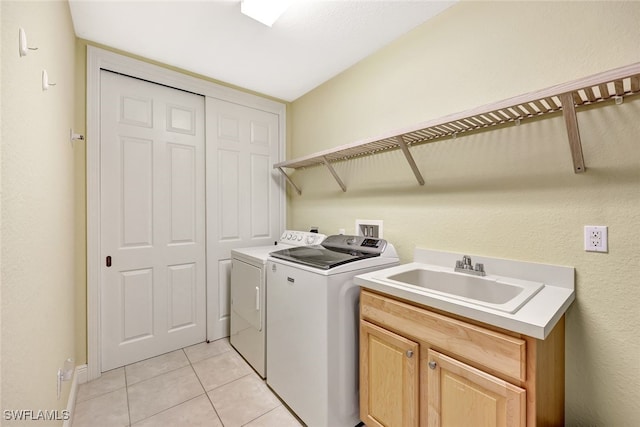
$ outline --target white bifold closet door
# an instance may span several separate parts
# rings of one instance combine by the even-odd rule
[[[207,249],[208,303],[207,336],[210,341],[229,335],[231,258],[231,250],[236,248],[271,245],[279,238],[283,222],[283,194],[279,173],[271,166],[280,160],[279,136],[281,132],[277,115],[263,110],[213,98],[206,97],[207,121]]]
[[[101,80],[101,251],[103,262],[101,273],[101,372],[200,342],[206,339],[205,170],[205,100],[202,96],[102,70]]]

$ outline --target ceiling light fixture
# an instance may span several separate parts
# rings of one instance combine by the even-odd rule
[[[295,0],[241,0],[241,12],[246,15],[270,27],[286,10]]]

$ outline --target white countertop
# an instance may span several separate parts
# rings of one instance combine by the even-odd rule
[[[568,267],[534,263],[471,255],[473,262],[482,262],[488,274],[510,277],[544,283],[544,287],[519,309],[512,314],[437,294],[424,290],[406,287],[382,278],[421,267],[454,267],[456,260],[461,259],[464,254],[453,253],[417,248],[414,254],[414,262],[355,276],[355,283],[364,288],[370,289],[430,307],[539,339],[545,339],[568,308],[575,299],[575,275],[573,267]]]

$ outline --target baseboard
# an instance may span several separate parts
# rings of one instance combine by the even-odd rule
[[[88,379],[88,371],[86,363],[85,365],[80,365],[75,368],[70,391],[66,410],[69,415],[68,419],[63,422],[63,427],[71,427],[73,422],[73,418],[78,389],[80,384],[86,383]]]
[[[85,365],[80,365],[76,367],[76,371],[75,372],[78,378],[77,384],[79,385],[88,382],[88,368],[87,364],[83,364]]]

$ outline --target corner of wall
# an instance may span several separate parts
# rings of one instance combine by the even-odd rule
[[[2,212],[2,171],[3,123],[2,95],[3,91],[2,88],[3,86],[2,59],[4,47],[3,42],[3,34],[0,30],[0,212]],[[0,273],[0,407],[3,407],[2,402],[2,370],[3,372],[2,355],[3,351],[2,346],[2,309],[3,305],[2,300],[2,276]],[[0,271],[2,271],[2,216],[0,213]],[[0,23],[2,23],[2,13],[3,7],[2,2],[0,2]]]
[[[1,342],[2,410],[63,410],[69,391],[68,383],[64,385],[61,397],[57,399],[55,374],[67,358],[75,356],[74,263],[74,176],[73,150],[70,145],[69,130],[74,124],[74,48],[75,38],[68,2],[30,2],[2,1],[0,5],[1,86],[0,99],[2,151],[1,174],[2,178],[0,228],[2,242],[0,262],[3,266],[0,276],[2,284]],[[22,58],[18,53],[18,27],[25,28],[30,46],[39,47]],[[42,70],[47,70],[51,81],[57,84],[45,92],[41,85]]]

